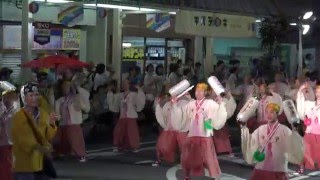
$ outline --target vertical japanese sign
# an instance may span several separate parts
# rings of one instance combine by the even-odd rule
[[[69,50],[78,50],[80,47],[80,37],[81,31],[78,29],[63,29],[62,47],[62,49]]]
[[[48,44],[50,42],[51,30],[51,23],[43,22],[37,22],[35,23],[34,24],[34,42],[39,43],[37,44],[43,45]]]

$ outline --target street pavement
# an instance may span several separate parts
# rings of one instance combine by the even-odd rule
[[[184,178],[179,163],[170,165],[166,164],[156,167],[151,167],[155,159],[155,141],[149,140],[141,143],[141,147],[138,152],[134,153],[135,152],[116,153],[112,151],[112,147],[101,143],[88,146],[88,161],[84,163],[81,163],[74,159],[67,157],[55,160],[55,164],[59,175],[59,180],[167,180],[179,180]],[[223,173],[221,179],[222,180],[242,180],[249,179],[252,172],[253,166],[247,165],[241,157],[240,148],[234,148],[236,156],[232,158],[225,155],[218,156],[219,162]],[[293,171],[298,167],[295,166],[290,166],[291,171],[290,174],[290,180],[299,180],[303,179],[318,180],[320,179],[320,172],[307,172],[305,176],[294,175]],[[205,177],[191,178],[195,180],[203,180],[210,179],[209,177],[203,176]],[[207,171],[206,174],[208,176]]]

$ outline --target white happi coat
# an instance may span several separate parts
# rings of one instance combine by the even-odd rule
[[[255,162],[253,156],[255,151],[260,147],[264,145],[267,139],[267,130],[268,124],[261,126],[251,134],[249,134],[249,130],[246,126],[241,129],[241,134],[242,152],[245,160],[250,164],[255,164],[255,168],[257,169],[275,172],[288,172],[288,162],[296,164],[300,164],[303,160],[304,150],[303,139],[296,131],[292,131],[287,127],[281,124],[275,133],[272,137],[270,142],[272,143],[271,152],[273,154],[268,153],[268,145],[266,145],[265,150],[265,160],[261,162]]]
[[[282,97],[280,98],[284,98],[285,96],[288,92],[289,90],[290,92],[290,88],[286,83],[280,82],[276,82],[272,83],[268,86],[270,90],[271,91],[277,93]]]
[[[146,99],[146,97],[143,91],[142,91],[139,87],[137,92],[131,92],[133,91],[127,92],[123,92],[119,94],[115,94],[111,92],[108,92],[108,97],[107,95],[108,103],[109,107],[113,109],[112,111],[115,112],[119,112],[120,110],[120,118],[130,118],[134,119],[138,118],[138,112],[142,111],[145,105]],[[124,107],[124,106],[126,103],[126,111]]]
[[[155,111],[156,118],[158,122],[163,129],[168,131],[172,131],[187,132],[189,124],[188,123],[183,117],[181,113],[182,112],[181,109],[185,108],[185,107],[188,103],[191,100],[183,95],[178,101],[176,105],[172,104],[172,102],[171,101],[167,102],[162,108],[158,103],[156,106],[156,113]],[[177,106],[174,109],[173,106]],[[178,107],[180,110],[177,110]]]
[[[182,110],[181,108],[177,108],[177,104],[176,106],[174,106],[175,111],[180,113],[182,115],[183,121],[190,125],[187,126],[189,131],[188,136],[191,137],[208,137],[213,136],[213,130],[211,129],[212,130],[205,129],[204,123],[205,121],[210,119],[212,120],[211,125],[215,130],[219,130],[220,129],[224,126],[227,119],[227,115],[226,104],[224,101],[219,104],[214,101],[210,99],[204,99],[203,102],[198,111],[196,109],[196,100],[191,100]],[[195,120],[196,115],[198,112],[198,121]]]
[[[306,131],[304,132],[312,134],[320,135],[320,105],[316,105],[316,101],[312,100],[306,100],[304,93],[300,90],[299,90],[297,94],[297,101],[296,99],[297,107],[297,111],[300,118],[300,119],[305,120],[305,116],[306,116],[311,119],[311,123],[310,125],[306,127]]]

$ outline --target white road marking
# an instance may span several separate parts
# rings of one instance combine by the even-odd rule
[[[177,166],[174,166],[167,170],[166,175],[167,180],[178,180],[176,176],[176,172],[181,169],[181,166],[179,165],[175,165]],[[222,173],[220,179],[221,180],[246,180],[244,179],[230,174]],[[208,172],[206,169],[205,174],[205,176],[208,177],[210,177]]]
[[[136,165],[140,164],[144,164],[153,163],[156,161],[154,160],[147,160],[143,161],[139,161],[134,164],[138,164]]]
[[[320,176],[320,171],[314,171],[316,172],[312,172],[307,175],[309,176]]]
[[[141,148],[136,151],[136,153],[139,152],[149,150],[154,150],[157,148],[155,147],[144,147],[146,148]]]
[[[95,152],[92,152],[87,154],[87,159],[95,159],[93,158],[104,156],[102,157],[114,156],[121,155],[125,153],[126,152],[121,152],[105,151],[99,151]],[[148,150],[153,150],[156,148],[154,147],[146,147],[138,149],[135,153],[136,153]]]
[[[112,150],[115,148],[113,147],[108,147],[106,148],[102,148],[90,150],[85,151],[88,153],[91,153],[105,151]],[[150,141],[148,142],[143,142],[139,144],[141,145],[152,144],[158,142],[156,141]]]

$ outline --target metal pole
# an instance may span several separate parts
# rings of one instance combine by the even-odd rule
[[[301,22],[299,25],[299,39],[298,54],[298,72],[297,76],[299,77],[303,77],[303,66],[302,51],[302,34],[303,28]]]

